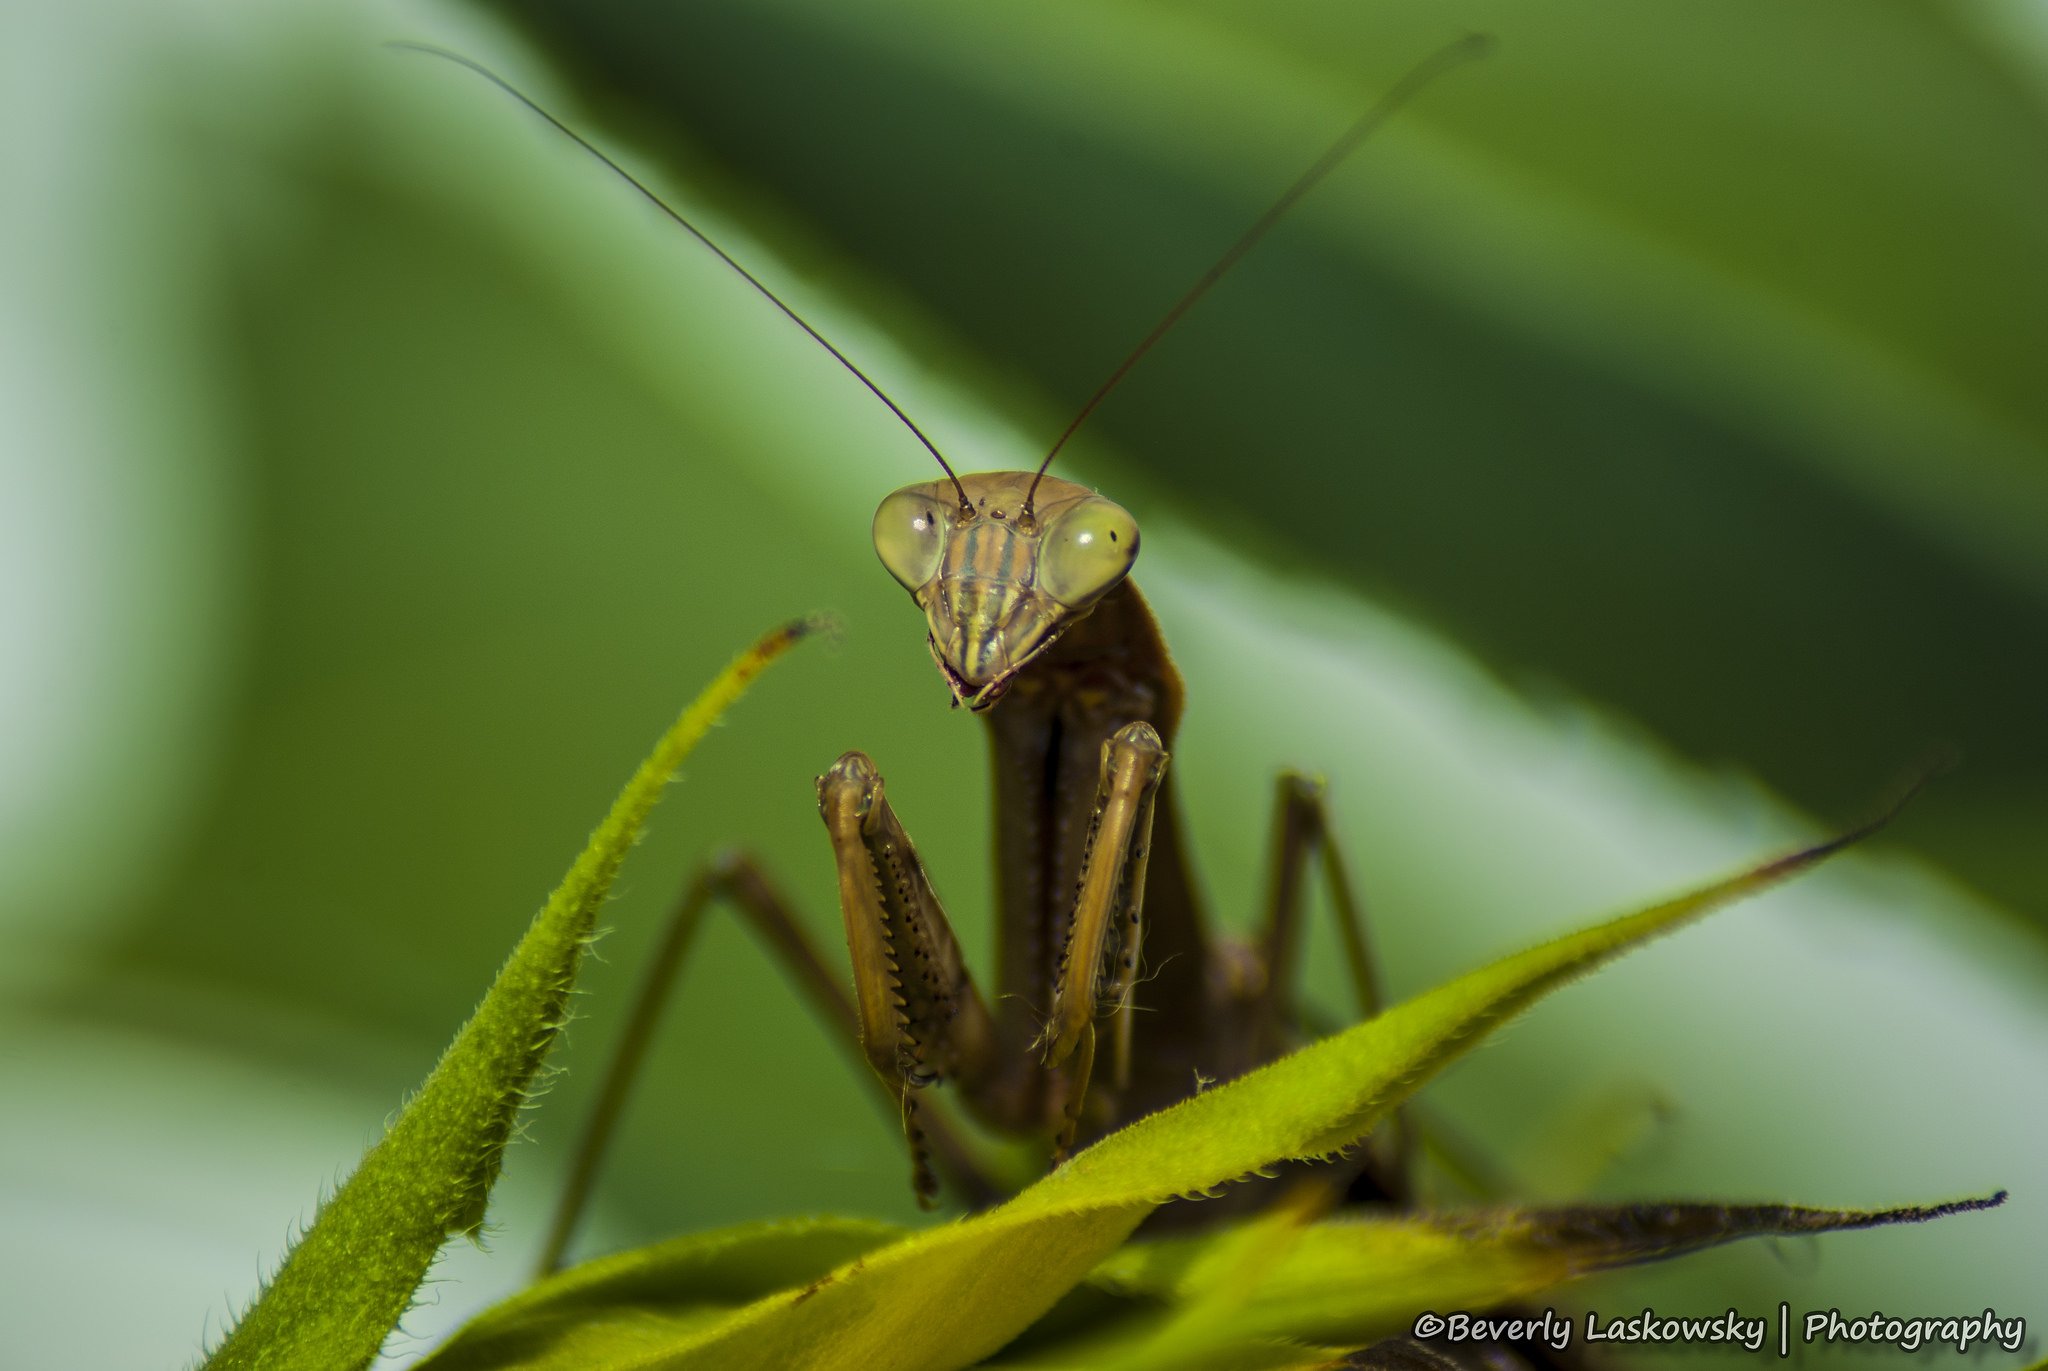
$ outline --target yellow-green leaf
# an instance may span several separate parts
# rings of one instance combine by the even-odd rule
[[[609,1356],[668,1345],[730,1310],[772,1292],[801,1286],[903,1234],[899,1226],[847,1217],[768,1221],[699,1233],[588,1262],[552,1275],[480,1315],[421,1364],[423,1371],[475,1371],[508,1366],[601,1366]]]

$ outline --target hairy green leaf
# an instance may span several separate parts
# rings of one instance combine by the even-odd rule
[[[707,730],[765,666],[816,625],[800,621],[776,630],[735,660],[678,718],[635,773],[500,971],[489,991],[425,1081],[343,1187],[324,1203],[275,1276],[205,1364],[210,1371],[252,1367],[328,1370],[367,1366],[407,1308],[445,1238],[455,1233],[475,1234],[515,1121],[565,1015],[566,1000],[598,911],[668,781]]]

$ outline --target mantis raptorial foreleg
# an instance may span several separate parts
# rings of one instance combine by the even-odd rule
[[[994,1023],[963,961],[954,934],[907,833],[889,805],[879,772],[865,754],[848,752],[818,780],[819,807],[835,853],[842,914],[854,973],[856,1026],[864,1054],[877,1076],[898,1091],[908,1126],[915,1113],[915,1091],[943,1078],[959,1082],[971,1109],[1014,1127],[1014,1095],[997,1054]],[[936,1178],[913,1138],[915,1185],[923,1203],[936,1196]]]
[[[1044,1035],[1044,1061],[1055,1066],[1075,1049],[1083,1028],[1092,1018],[1123,1011],[1136,976],[1142,943],[1142,908],[1155,805],[1169,759],[1155,729],[1141,722],[1121,729],[1102,746],[1101,771],[1065,946],[1059,956],[1049,1022]],[[1127,1064],[1118,1071],[1118,1081],[1128,1078]]]
[[[847,753],[819,782],[820,809],[831,837],[838,869],[841,906],[852,963],[861,1041],[876,1074],[909,1092],[943,1079],[956,1082],[969,1109],[994,1127],[1021,1134],[1050,1127],[1056,1156],[1063,1155],[1076,1134],[1093,1066],[1096,1018],[1113,1015],[1118,1025],[1118,1085],[1128,1077],[1130,994],[1139,969],[1144,885],[1155,801],[1168,763],[1165,748],[1151,725],[1137,722],[1118,731],[1101,746],[1100,772],[1042,1046],[1051,1089],[1033,1080],[1029,1058],[1000,1055],[998,1034],[909,837],[887,802],[879,774],[864,753]],[[921,1157],[913,1157],[921,1196],[933,1180]]]
[[[1072,910],[1067,919],[1065,941],[1056,964],[1053,997],[1042,1040],[1044,1064],[1052,1068],[1073,1061],[1054,1154],[1062,1157],[1073,1142],[1085,1103],[1096,1049],[1095,1020],[1108,1015],[1114,1019],[1114,1090],[1129,1086],[1132,1021],[1131,993],[1139,970],[1143,933],[1142,907],[1156,801],[1169,758],[1156,730],[1142,722],[1118,729],[1102,746],[1100,774]]]

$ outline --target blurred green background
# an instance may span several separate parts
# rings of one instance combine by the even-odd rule
[[[1176,759],[1215,908],[1239,925],[1256,899],[1270,774],[1289,764],[1327,773],[1397,994],[1854,817],[1934,744],[1963,758],[1872,850],[1572,988],[1430,1090],[1431,1108],[1534,1195],[1707,1196],[1869,1206],[2013,1189],[2008,1208],[1927,1228],[1740,1249],[1579,1291],[1601,1310],[1811,1307],[2043,1317],[2048,870],[2048,389],[2048,28],[2033,5],[1509,3],[671,4],[153,7],[95,0],[4,13],[6,307],[0,326],[0,1325],[21,1365],[176,1364],[225,1318],[426,1068],[654,734],[721,662],[770,623],[813,608],[839,612],[845,637],[782,665],[706,745],[627,872],[558,1082],[508,1166],[491,1253],[456,1252],[394,1354],[520,1280],[552,1181],[663,905],[705,853],[740,842],[782,871],[822,943],[840,943],[811,777],[848,746],[877,756],[976,957],[985,952],[986,822],[978,725],[947,711],[911,609],[866,548],[875,501],[928,471],[917,448],[832,362],[598,167],[480,80],[379,41],[439,40],[492,63],[656,181],[876,375],[967,469],[1027,465],[1133,340],[1328,139],[1410,64],[1470,27],[1502,45],[1425,94],[1229,279],[1090,423],[1065,469],[1131,507],[1147,533],[1140,573],[1189,679],[1190,715]],[[768,1213],[912,1213],[897,1130],[745,936],[721,924],[706,938],[615,1159],[587,1251]],[[1654,1093],[1671,1114],[1597,1176],[1582,1121]],[[1319,927],[1310,978],[1333,1011],[1345,1002]]]

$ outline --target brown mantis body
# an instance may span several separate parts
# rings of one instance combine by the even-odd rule
[[[994,1013],[979,994],[908,838],[889,807],[873,763],[849,752],[819,781],[820,805],[837,857],[863,1045],[876,1072],[908,1093],[931,1078],[956,1080],[964,1103],[984,1124],[1009,1134],[1051,1134],[1056,1148],[1189,1094],[1199,1080],[1228,1079],[1273,1054],[1292,1032],[1292,975],[1303,872],[1324,830],[1316,790],[1291,777],[1284,784],[1272,894],[1255,944],[1222,940],[1208,930],[1187,864],[1168,771],[1169,749],[1182,709],[1182,684],[1147,605],[1125,575],[1137,551],[1136,524],[1118,507],[1078,485],[1013,471],[910,486],[887,499],[876,517],[877,550],[926,612],[931,650],[956,699],[986,719],[995,791],[998,946]],[[1377,1003],[1355,910],[1332,852],[1330,863],[1363,1006]],[[1098,1025],[1110,1040],[1110,1071],[1096,1072]],[[1143,966],[1143,1014],[1133,1002]],[[919,1190],[932,1188],[920,1158]]]
[[[980,992],[873,760],[848,751],[818,781],[819,807],[834,851],[855,990],[851,999],[767,875],[745,856],[722,858],[692,882],[654,964],[562,1210],[573,1217],[667,988],[708,903],[723,899],[759,930],[811,999],[857,1035],[869,1065],[906,1122],[919,1198],[928,1203],[940,1187],[933,1159],[971,1202],[999,1192],[947,1124],[920,1118],[918,1092],[940,1081],[954,1082],[967,1109],[992,1131],[1048,1140],[1055,1152],[1273,1057],[1297,1035],[1293,976],[1308,864],[1321,854],[1362,1010],[1374,1012],[1379,994],[1341,858],[1327,839],[1319,787],[1293,774],[1281,777],[1272,876],[1256,939],[1244,944],[1210,932],[1186,859],[1167,766],[1183,689],[1148,606],[1125,574],[1136,551],[1136,526],[1121,509],[1077,484],[1010,471],[909,486],[886,499],[877,517],[877,547],[926,610],[932,650],[957,699],[986,719],[995,789],[998,946],[994,1010]],[[920,580],[896,557],[904,531],[930,544]],[[1098,1024],[1110,1039],[1109,1070],[1096,1071]]]
[[[1184,692],[1156,621],[1127,574],[1138,550],[1137,525],[1125,511],[1084,487],[1043,474],[1063,444],[1144,353],[1301,198],[1391,113],[1442,71],[1481,52],[1484,41],[1468,37],[1415,66],[1278,198],[1166,314],[1083,407],[1037,470],[957,476],[925,435],[857,366],[722,249],[594,146],[487,69],[456,54],[430,49],[489,78],[599,159],[741,275],[859,378],[936,457],[946,477],[902,489],[884,500],[874,522],[877,554],[925,611],[931,652],[956,701],[986,719],[994,784],[997,952],[993,1006],[975,983],[913,845],[888,803],[879,769],[864,753],[846,752],[818,781],[819,806],[834,850],[855,992],[850,995],[765,872],[743,855],[717,859],[689,884],[648,973],[576,1158],[541,1263],[559,1265],[673,979],[707,907],[725,902],[752,924],[813,1003],[851,1032],[908,1132],[919,1201],[932,1202],[942,1173],[971,1204],[1002,1191],[949,1123],[919,1114],[918,1092],[939,1081],[953,1082],[967,1109],[992,1131],[1046,1141],[1056,1160],[1076,1143],[1274,1057],[1299,1034],[1294,995],[1306,873],[1321,858],[1361,1011],[1375,1013],[1380,997],[1342,859],[1329,841],[1319,786],[1293,774],[1281,777],[1269,886],[1251,942],[1212,933],[1188,865],[1168,765]]]

